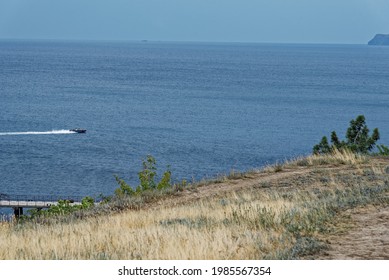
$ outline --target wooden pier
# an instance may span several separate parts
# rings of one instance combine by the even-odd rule
[[[0,208],[13,208],[15,217],[18,217],[23,214],[23,208],[33,208],[40,209],[49,208],[52,206],[57,205],[59,200],[69,201],[71,205],[80,205],[81,203],[82,197],[67,197],[45,196],[22,196],[18,195],[10,196],[4,194],[0,194]]]

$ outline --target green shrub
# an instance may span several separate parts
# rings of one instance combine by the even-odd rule
[[[81,202],[80,208],[83,209],[87,209],[93,207],[95,202],[93,198],[88,196],[87,196],[83,198]]]
[[[131,187],[131,186],[126,183],[123,179],[121,179],[116,175],[114,175],[117,183],[118,183],[119,187],[120,188],[115,189],[115,194],[116,196],[121,197],[127,195],[131,195],[135,193],[135,192]]]
[[[115,179],[119,186],[115,191],[115,195],[120,197],[121,196],[130,196],[141,193],[148,190],[160,190],[172,187],[171,180],[171,172],[169,168],[164,172],[160,181],[156,182],[157,171],[156,162],[155,158],[149,155],[142,161],[142,171],[138,172],[138,176],[140,183],[135,189],[135,190],[128,184],[122,179],[115,175]]]
[[[31,219],[42,216],[47,216],[45,217],[64,215],[80,210],[88,209],[94,207],[95,203],[95,200],[91,197],[87,196],[82,199],[82,200],[80,204],[73,204],[73,201],[67,200],[58,200],[57,204],[53,205],[52,205],[46,210],[36,209],[32,209],[28,211],[30,215],[28,216],[24,216],[22,217],[26,220]]]
[[[379,128],[375,128],[371,136],[369,134],[369,129],[365,122],[365,117],[363,115],[359,115],[356,119],[350,121],[350,125],[346,133],[346,140],[340,141],[335,131],[331,132],[331,145],[329,145],[326,135],[322,138],[321,142],[313,147],[313,154],[326,154],[331,152],[335,149],[341,150],[343,149],[347,149],[353,152],[358,153],[366,154],[370,152],[375,146],[380,137],[378,129]]]
[[[331,146],[329,144],[326,136],[323,136],[321,142],[313,147],[313,153],[316,154],[326,154],[330,152],[331,150]]]
[[[161,190],[164,189],[171,187],[171,172],[170,170],[166,170],[163,175],[161,180],[160,181],[157,186],[157,189]]]
[[[147,157],[142,163],[143,168],[142,169],[138,174],[140,182],[140,185],[137,187],[142,191],[148,190],[151,189],[155,189],[157,185],[156,184],[154,179],[156,175],[156,170],[157,170],[156,166],[156,162],[155,158],[150,155],[147,156]]]

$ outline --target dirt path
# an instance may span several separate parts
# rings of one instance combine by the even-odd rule
[[[344,234],[332,237],[329,241],[329,249],[318,256],[314,259],[334,259],[338,260],[353,259],[376,260],[389,260],[389,207],[378,209],[374,207],[368,207],[370,208],[358,209],[351,212],[351,216],[352,220],[355,224],[351,230]]]
[[[160,201],[153,207],[161,207],[161,205],[167,205],[170,207],[184,204],[207,197],[217,196],[221,196],[226,193],[235,192],[243,189],[252,188],[265,188],[273,182],[283,180],[281,179],[294,178],[306,175],[314,171],[313,169],[308,167],[295,167],[290,169],[284,169],[279,172],[261,172],[249,174],[243,178],[237,179],[229,179],[225,182],[206,184],[206,185],[197,187],[193,189],[184,190],[173,197],[169,197]],[[322,170],[332,171],[354,170],[347,166],[343,166],[329,167],[327,166],[322,168]],[[294,187],[291,183],[289,187]]]
[[[226,182],[216,183],[209,184],[195,188],[192,190],[185,190],[177,196],[165,199],[161,201],[161,204],[173,206],[181,205],[193,201],[208,197],[211,197],[216,195],[220,196],[226,193],[238,191],[242,189],[255,187],[256,186],[260,186],[269,182],[285,178],[296,176],[300,176],[308,173],[312,171],[312,170],[305,168],[300,169],[284,170],[283,172],[275,173],[254,173],[242,179],[230,179]],[[160,208],[160,205],[156,206]]]

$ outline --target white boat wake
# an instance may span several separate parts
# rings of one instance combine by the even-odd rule
[[[67,130],[53,130],[51,131],[40,131],[42,132],[36,131],[18,132],[0,132],[0,136],[13,135],[40,135],[59,134],[71,134],[78,133],[73,131]]]

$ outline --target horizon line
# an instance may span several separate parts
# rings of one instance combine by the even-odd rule
[[[146,43],[148,42],[153,43],[199,43],[222,44],[273,44],[308,45],[367,45],[367,43],[357,43],[335,42],[283,42],[261,41],[223,41],[187,40],[164,40],[142,39],[81,39],[59,38],[0,38],[0,41],[25,41],[48,42],[86,42],[95,43],[99,42],[104,43],[131,43],[135,42]]]

